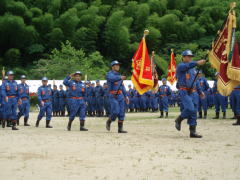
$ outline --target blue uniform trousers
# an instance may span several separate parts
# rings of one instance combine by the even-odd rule
[[[197,92],[192,93],[190,94],[186,94],[188,93],[180,90],[180,96],[182,105],[182,109],[183,108],[181,113],[181,117],[188,120],[189,121],[187,121],[190,126],[194,126],[197,125],[197,120],[198,102],[198,96]]]
[[[128,104],[129,109],[134,109],[134,99],[133,101],[134,98],[133,97],[129,97],[129,106]]]
[[[214,97],[215,110],[217,113],[220,112],[220,107],[221,105],[222,112],[226,112],[226,101],[225,97],[218,93],[216,93]]]
[[[199,96],[199,101],[198,110],[199,112],[203,110],[203,111],[207,111],[208,107],[207,98],[207,91],[205,91],[204,94],[205,94],[205,98],[200,98]]]
[[[145,96],[141,96],[140,99],[140,108],[142,109],[146,109],[147,107],[147,103],[146,105],[147,101],[147,97]]]
[[[65,111],[65,99],[64,98],[60,98],[59,101],[59,111]]]
[[[82,121],[86,120],[85,119],[86,113],[85,115],[86,110],[86,106],[85,101],[84,99],[75,99],[69,98],[69,102],[70,114],[69,118],[70,120],[74,120],[75,116],[78,115],[79,115],[79,119]]]
[[[43,107],[40,103],[40,111],[38,115],[38,120],[41,120],[44,115],[46,114],[46,120],[51,120],[52,114],[52,102],[48,101],[49,102],[45,102]]]
[[[4,101],[3,104],[3,118],[7,120],[9,119],[10,120],[17,120],[17,98],[15,97],[11,98],[8,98],[8,102]]]
[[[96,100],[96,110],[102,112],[103,112],[103,107],[104,109],[103,104],[104,104],[103,101],[103,97],[97,97]]]
[[[164,97],[159,98],[159,105],[160,111],[168,112],[168,97],[166,96],[162,96]]]
[[[124,98],[117,96],[118,97],[114,97],[114,95],[110,95],[109,99],[110,103],[111,111],[111,117],[112,121],[115,121],[117,117],[119,121],[123,121],[125,116],[125,102]]]
[[[24,118],[28,118],[29,116],[30,107],[30,103],[29,100],[22,100],[22,104],[20,105],[18,105],[19,113],[18,114],[18,118],[21,118],[21,116],[24,116]]]

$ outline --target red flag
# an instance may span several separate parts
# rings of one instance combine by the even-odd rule
[[[134,85],[134,86],[139,93],[140,94],[142,94],[153,88],[154,83],[153,79],[152,66],[151,61],[149,57],[147,46],[146,47],[145,37],[143,37],[143,38],[139,45],[138,49],[135,54],[132,60],[132,63],[133,71],[131,79]]]
[[[175,83],[176,79],[176,63],[174,53],[172,49],[171,52],[172,50],[171,55],[171,57],[168,68],[168,74],[167,78],[171,85],[173,85]]]
[[[219,93],[225,96],[229,96],[232,91],[239,83],[238,81],[232,80],[230,76],[229,78],[227,71],[228,71],[228,66],[230,63],[229,61],[234,60],[231,62],[236,62],[236,56],[239,56],[237,51],[236,50],[237,45],[235,42],[235,36],[236,20],[235,13],[233,9],[231,9],[222,29],[220,31],[212,46],[212,50],[209,53],[209,59],[211,63],[219,72],[218,85],[217,83]]]

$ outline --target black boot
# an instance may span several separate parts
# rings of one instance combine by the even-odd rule
[[[181,123],[183,120],[183,119],[180,114],[175,121],[175,127],[179,132],[181,129]]]
[[[24,117],[24,126],[30,126],[28,123],[28,117]]]
[[[40,120],[38,119],[36,122],[35,127],[39,127]]]
[[[127,133],[127,131],[124,131],[123,128],[123,122],[121,121],[122,122],[118,122],[118,133]]]
[[[110,116],[106,123],[106,128],[109,132],[110,131],[111,125],[111,123],[112,121]]]
[[[166,114],[165,118],[168,118],[168,112],[166,112]]]
[[[231,125],[235,126],[239,126],[238,125],[240,126],[240,116],[237,116],[237,121]]]
[[[219,119],[219,112],[216,112],[216,116],[212,119]]]
[[[72,123],[73,120],[69,120],[67,127],[67,130],[70,131],[71,131],[71,127]]]
[[[17,120],[17,124],[19,127],[19,123],[20,117],[18,114]]]
[[[202,136],[196,133],[196,126],[191,126],[189,127],[190,133],[190,138],[202,138]]]
[[[223,119],[226,119],[226,112],[223,112]]]
[[[234,116],[230,119],[237,119],[236,113],[234,111]]]
[[[4,118],[2,121],[2,128],[6,128],[5,127],[6,120]]]
[[[20,129],[16,128],[16,124],[17,120],[13,120],[15,121],[12,121],[12,130],[18,130]]]
[[[84,127],[85,121],[81,120],[80,123],[80,131],[87,131],[89,130]]]
[[[163,118],[164,114],[162,110],[159,118]]]
[[[8,119],[7,122],[7,127],[12,127],[12,123],[11,120]]]
[[[204,119],[207,119],[207,111],[204,111]]]
[[[199,117],[197,118],[201,119],[202,117],[202,111],[199,111]]]
[[[46,120],[46,128],[52,128],[54,127],[50,126],[50,120]]]

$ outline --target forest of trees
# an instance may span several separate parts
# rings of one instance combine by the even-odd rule
[[[105,73],[109,68],[109,63],[113,60],[117,59],[123,63],[123,72],[129,76],[131,73],[131,59],[134,54],[143,35],[144,29],[149,29],[150,33],[146,38],[149,52],[154,51],[156,52],[155,60],[158,66],[159,75],[165,76],[167,72],[167,68],[170,56],[171,49],[173,48],[176,54],[176,58],[179,63],[180,59],[180,54],[182,50],[187,49],[193,50],[197,58],[204,58],[207,51],[210,47],[213,39],[228,13],[230,0],[141,0],[137,1],[121,0],[0,0],[0,69],[3,65],[8,69],[14,70],[18,75],[25,74],[30,78],[35,79],[45,75],[55,79],[62,79],[66,74],[78,69],[87,74],[90,79],[100,78],[104,78]],[[207,77],[211,78],[214,71],[208,63],[203,70]],[[240,31],[236,31],[237,38],[239,39]],[[238,5],[236,10],[237,16],[240,9]],[[236,22],[240,22],[239,16]],[[240,4],[239,0],[236,3]]]

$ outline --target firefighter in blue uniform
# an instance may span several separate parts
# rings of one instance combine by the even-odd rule
[[[133,100],[135,111],[135,112],[139,112],[140,110],[140,95],[134,87],[133,95],[134,94]]]
[[[3,100],[4,100],[2,96],[2,86],[1,84],[0,89],[0,124],[3,125],[2,123],[4,118],[3,117]],[[4,81],[8,79],[8,77],[6,76],[4,77],[3,78],[2,85],[4,83]],[[5,127],[5,124],[4,125]]]
[[[205,77],[204,78],[202,72],[200,69],[198,77],[198,81],[203,92],[204,92],[205,96],[205,98],[200,98],[199,96],[199,107],[198,105],[199,118],[202,118],[203,117],[202,110],[203,108],[204,114],[204,119],[208,118],[207,117],[208,104],[207,103],[207,96],[208,92],[207,92],[209,88],[209,85]]]
[[[21,77],[21,82],[22,83],[18,84],[18,96],[20,100],[21,98],[21,104],[18,105],[19,111],[17,119],[17,125],[19,125],[19,121],[22,115],[23,117],[24,115],[24,126],[31,126],[28,123],[30,107],[30,100],[29,102],[30,96],[29,91],[29,87],[26,83],[26,77],[27,76],[23,75]]]
[[[3,100],[2,99],[3,107],[3,119],[2,126],[4,129],[6,120],[7,122],[7,126],[10,127],[11,122],[12,124],[12,130],[18,130],[18,128],[16,128],[17,118],[17,104],[20,103],[21,103],[21,99],[18,98],[18,88],[17,83],[14,79],[14,75],[13,71],[10,71],[7,73],[8,79],[3,82],[1,92]]]
[[[145,93],[141,95],[140,98],[140,111],[142,112],[146,112],[147,108],[147,103],[146,105],[147,99],[147,94]]]
[[[90,109],[90,103],[91,99],[90,98],[90,93],[91,83],[92,82],[88,81],[86,83],[86,99],[87,105],[86,109],[87,113],[86,111],[87,115],[87,116],[91,116]]]
[[[69,121],[67,126],[67,130],[70,131],[71,131],[71,127],[72,123],[75,118],[76,115],[79,114],[80,126],[80,131],[87,131],[89,130],[84,127],[85,125],[86,107],[86,88],[85,84],[81,81],[82,74],[80,71],[76,71],[75,73],[70,75],[65,78],[63,84],[68,87],[69,87],[69,102],[70,110]],[[70,79],[73,78],[73,80]]]
[[[104,113],[103,110],[104,112],[103,107],[103,97],[104,93],[103,88],[100,83],[100,80],[97,80],[96,83],[95,91],[96,101],[96,109],[97,117],[103,117]]]
[[[104,100],[103,99],[104,103],[104,107],[106,115],[104,116],[109,117],[110,113],[110,109],[109,94],[108,87],[107,83],[104,83],[103,87],[104,95],[103,94]]]
[[[48,79],[47,77],[43,77],[42,80],[42,86],[39,87],[37,93],[40,109],[40,111],[37,118],[36,125],[34,126],[39,127],[39,124],[44,115],[46,114],[46,128],[52,128],[52,125],[51,127],[50,123],[52,116],[52,90],[50,86],[48,84]]]
[[[215,108],[216,116],[212,119],[219,119],[220,111],[220,107],[221,107],[223,114],[223,119],[226,119],[226,101],[225,96],[223,96],[218,92],[217,85],[217,81],[219,74],[218,72],[215,73],[216,81],[215,79],[213,87],[214,99]]]
[[[119,72],[120,68],[120,63],[117,61],[113,61],[111,64],[112,70],[107,73],[106,77],[108,85],[109,91],[109,98],[111,109],[111,114],[109,118],[106,123],[106,128],[108,131],[110,130],[111,122],[116,120],[117,117],[118,119],[118,133],[127,133],[127,131],[124,131],[123,128],[123,124],[125,116],[125,100],[128,105],[129,103],[129,101],[126,90],[123,84],[123,80],[127,79],[126,78],[126,76],[121,76]]]
[[[232,124],[235,126],[240,126],[240,85],[239,85],[235,87],[232,94],[232,103],[233,109],[235,116],[236,120],[237,119],[235,123]]]
[[[91,83],[92,90],[91,93],[92,98],[91,101],[91,105],[92,111],[93,113],[92,112],[93,116],[97,115],[96,108],[97,102],[95,90],[95,83]]]
[[[165,111],[166,115],[165,117],[168,118],[168,96],[172,95],[171,94],[171,90],[169,86],[168,87],[166,78],[163,78],[162,81],[163,85],[160,86],[158,91],[159,101],[160,114],[160,118],[163,118],[164,114]]]
[[[181,123],[184,119],[188,119],[189,128],[190,132],[190,137],[193,138],[201,138],[202,136],[196,133],[197,119],[197,114],[198,108],[197,110],[198,100],[198,94],[200,94],[202,98],[203,96],[204,98],[204,94],[201,89],[194,80],[194,79],[196,75],[196,71],[194,67],[205,64],[206,60],[192,61],[193,53],[189,50],[187,50],[182,52],[182,61],[177,67],[176,76],[177,74],[177,87],[179,90],[179,94],[180,96],[183,109],[181,113],[177,118],[175,121],[175,125],[176,129],[180,131],[181,129]]]
[[[59,108],[60,116],[63,116],[64,118],[65,114],[65,108],[66,102],[65,104],[66,93],[63,88],[63,85],[60,85],[59,88],[60,89],[58,95],[59,93]]]
[[[57,85],[53,85],[53,92],[52,90],[53,94],[52,95],[53,99],[52,103],[53,109],[53,116],[58,116],[59,114],[59,92],[57,88]]]
[[[128,92],[129,102],[129,106],[128,106],[130,110],[130,112],[133,112],[134,110],[134,100],[133,102],[134,94],[134,90],[133,90],[131,85],[128,85]]]

